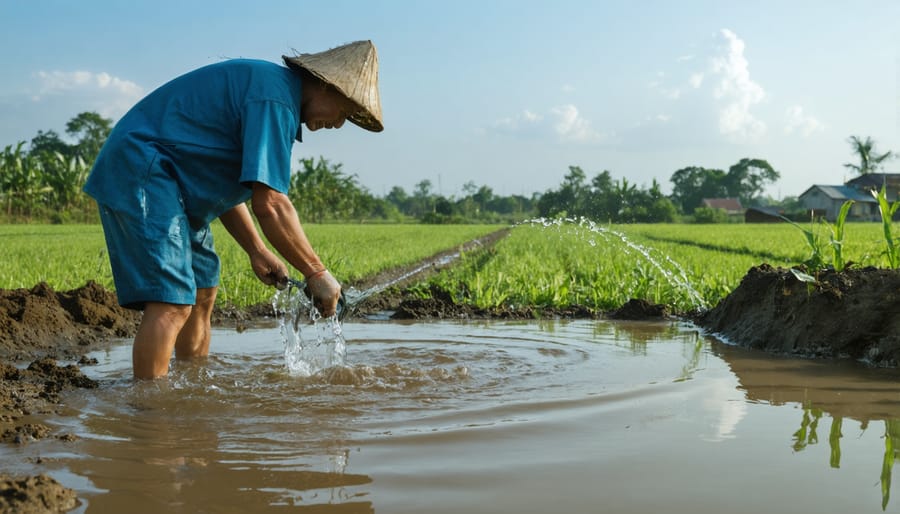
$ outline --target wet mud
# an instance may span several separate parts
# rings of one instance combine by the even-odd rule
[[[741,346],[794,355],[864,359],[879,365],[896,366],[900,359],[900,275],[896,270],[866,269],[819,273],[813,282],[803,282],[789,270],[763,265],[752,268],[729,296],[710,310],[685,316],[713,334]],[[60,393],[71,388],[95,388],[98,384],[84,375],[77,365],[59,365],[59,361],[77,362],[80,366],[91,365],[83,356],[116,338],[134,336],[141,314],[119,307],[114,293],[91,281],[79,289],[57,292],[42,282],[30,289],[0,290],[0,443],[23,445],[49,436],[65,441],[75,437],[70,434],[60,434],[34,420],[60,411]],[[435,289],[427,299],[406,289],[411,281],[419,282],[442,267],[438,264],[366,300],[353,315],[389,312],[393,319],[461,319],[604,318],[642,320],[680,317],[667,307],[636,299],[608,313],[577,306],[566,309],[542,309],[534,307],[484,310],[456,304],[449,294]],[[0,474],[0,512],[64,512],[78,504],[74,493],[47,476],[11,477]],[[274,315],[270,304],[241,309],[227,306],[215,309],[214,324],[242,328],[269,319]],[[360,290],[401,277],[421,263],[353,284]],[[463,249],[488,248],[507,233],[502,231],[472,243]],[[444,262],[434,255],[432,262]]]

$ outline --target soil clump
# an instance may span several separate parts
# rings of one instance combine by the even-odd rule
[[[812,357],[846,357],[865,360],[876,365],[895,366],[900,362],[900,293],[900,271],[877,268],[850,269],[839,272],[827,270],[816,273],[811,281],[796,271],[764,264],[750,269],[736,289],[712,309],[695,316],[695,323],[734,344],[778,353]]]
[[[56,292],[47,284],[42,282],[29,289],[0,290],[0,359],[7,361],[23,361],[48,356],[58,359],[75,360],[112,338],[133,336],[140,319],[141,313],[119,307],[115,293],[107,290],[95,282],[89,281],[86,285],[70,291]]]

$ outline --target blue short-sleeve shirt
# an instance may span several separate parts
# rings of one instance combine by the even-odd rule
[[[98,156],[84,189],[101,204],[116,210],[139,214],[148,211],[147,190],[161,178],[169,178],[177,182],[184,210],[192,226],[201,228],[223,213],[251,197],[252,182],[259,182],[287,194],[290,178],[290,161],[293,142],[300,139],[300,120],[301,80],[298,74],[283,66],[260,60],[234,59],[206,66],[176,78],[155,90],[133,107],[116,125]]]

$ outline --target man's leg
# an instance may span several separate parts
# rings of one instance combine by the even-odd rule
[[[150,379],[165,376],[168,372],[169,362],[179,334],[191,314],[192,309],[191,305],[181,305],[157,302],[146,302],[143,317],[134,340],[133,351],[133,370],[135,378],[142,379]]]
[[[177,359],[188,359],[208,356],[211,334],[211,316],[217,293],[217,287],[197,288],[196,302],[189,317],[177,336],[175,344],[175,354]]]

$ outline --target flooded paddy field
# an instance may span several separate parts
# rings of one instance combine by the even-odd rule
[[[55,432],[75,436],[0,447],[4,471],[18,476],[45,473],[76,492],[80,503],[72,512],[371,512],[394,513],[494,512],[499,513],[594,512],[878,512],[898,509],[892,471],[900,441],[900,383],[897,370],[876,368],[856,362],[789,358],[723,344],[686,322],[577,320],[513,322],[349,322],[342,326],[347,349],[344,365],[307,376],[287,372],[279,328],[252,328],[241,333],[217,328],[210,359],[197,363],[176,362],[167,380],[135,383],[131,377],[130,338],[89,354],[98,364],[80,367],[100,387],[64,391],[62,411],[39,419]]]

